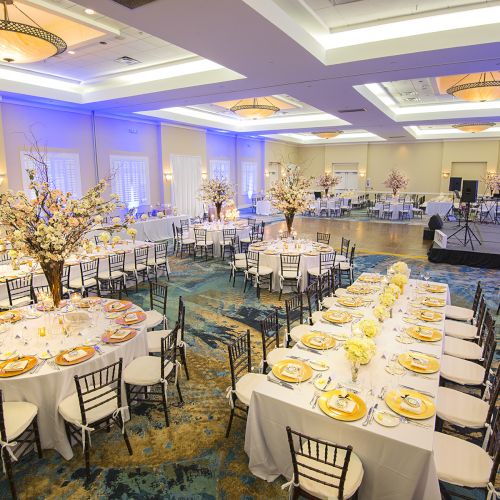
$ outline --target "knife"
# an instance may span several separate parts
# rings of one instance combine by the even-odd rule
[[[285,382],[280,381],[276,379],[269,377],[267,377],[267,380],[272,383],[279,385],[286,388],[294,390],[293,389],[295,388],[293,386]]]
[[[378,403],[376,403],[373,408],[371,414],[368,424],[371,424],[373,421],[375,412],[377,411],[378,407]]]
[[[436,397],[432,394],[432,393],[409,386],[401,384],[399,384],[400,387],[408,389],[413,390],[420,393],[428,396],[432,398]]]
[[[371,418],[372,414],[374,410],[374,406],[371,406],[365,419],[362,424],[362,426],[367,426]]]
[[[420,354],[426,356],[432,357],[436,359],[440,359],[440,357],[434,354],[423,352],[412,349],[408,352],[413,353]]]

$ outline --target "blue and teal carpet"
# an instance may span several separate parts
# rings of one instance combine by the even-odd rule
[[[229,410],[224,390],[230,383],[226,344],[236,335],[250,327],[255,348],[254,365],[260,362],[259,348],[260,342],[256,330],[259,321],[278,303],[276,294],[262,293],[261,300],[257,300],[253,288],[244,295],[240,277],[234,289],[228,282],[228,265],[219,261],[193,262],[191,258],[182,260],[171,258],[172,271],[168,292],[168,316],[172,321],[177,317],[177,296],[182,295],[186,302],[186,337],[191,380],[181,379],[185,404],[180,407],[175,393],[171,391],[171,425],[166,429],[161,408],[147,406],[136,408],[127,427],[134,452],[132,456],[128,455],[119,430],[113,429],[111,433],[98,433],[92,439],[91,458],[93,481],[85,486],[82,452],[75,447],[75,456],[69,463],[53,451],[45,450],[42,461],[32,454],[14,465],[16,483],[21,498],[172,499],[271,499],[288,497],[281,489],[282,479],[270,484],[254,477],[248,469],[244,448],[245,423],[236,419],[229,440],[224,435]],[[483,282],[489,307],[496,311],[499,295],[500,271],[431,264],[424,260],[407,260],[415,276],[426,271],[437,281],[447,282],[451,288],[453,302],[458,305],[470,305],[478,279]],[[356,258],[356,275],[366,270],[384,272],[396,258],[388,255],[361,255]],[[147,287],[143,286],[132,298],[138,304],[149,308]],[[9,498],[7,483],[4,479],[0,485],[0,498]]]

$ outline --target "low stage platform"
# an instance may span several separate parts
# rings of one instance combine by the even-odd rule
[[[430,262],[439,263],[446,263],[456,265],[466,265],[474,267],[479,267],[495,269],[500,269],[500,224],[490,224],[470,223],[470,227],[479,240],[480,244],[472,237],[473,249],[469,241],[465,247],[464,242],[465,235],[463,230],[456,236],[450,236],[460,228],[456,222],[446,222],[441,230],[445,237],[440,239],[445,241],[445,247],[439,246],[436,240],[440,240],[439,235],[436,236],[428,252],[428,258]]]

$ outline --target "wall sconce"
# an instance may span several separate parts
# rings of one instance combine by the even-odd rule
[[[0,174],[0,186],[2,185],[6,176],[5,174]]]
[[[202,175],[201,173],[202,180],[206,180],[207,178],[207,174],[206,172],[202,172]]]
[[[449,178],[451,173],[450,171],[443,171],[442,174],[443,178]]]
[[[358,172],[358,174],[361,178],[365,177],[366,173],[366,171],[362,170]]]
[[[171,172],[166,172],[164,175],[165,179],[167,182],[171,182],[173,177]]]
[[[266,178],[269,177],[270,173],[269,175],[269,171],[266,170],[265,172],[265,176]]]

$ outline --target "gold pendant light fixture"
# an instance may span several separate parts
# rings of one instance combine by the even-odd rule
[[[495,79],[493,72],[484,72],[477,74],[468,74],[463,77],[453,85],[447,89],[447,93],[465,101],[477,102],[494,101],[500,98],[500,81]]]
[[[460,124],[452,125],[452,127],[467,133],[476,133],[484,131],[496,125],[493,121],[489,123],[478,123]]]
[[[280,108],[275,105],[265,97],[261,98],[242,99],[229,109],[242,118],[251,119],[259,119],[271,117],[276,113],[280,111]]]
[[[343,133],[343,131],[320,131],[316,132],[312,132],[312,134],[324,139],[329,139],[334,138]]]
[[[22,64],[41,61],[65,51],[67,47],[66,43],[60,37],[44,29],[10,0],[0,0],[0,8],[3,7],[3,19],[0,19],[0,61]],[[9,17],[9,8],[15,9],[22,14],[29,24],[11,21]]]

